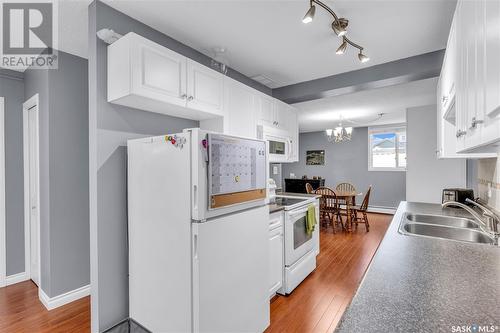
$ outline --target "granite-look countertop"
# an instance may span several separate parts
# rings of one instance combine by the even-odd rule
[[[269,214],[273,214],[272,213],[280,211],[285,209],[285,207],[280,205],[272,204],[268,204],[269,210]]]
[[[472,333],[480,332],[480,326],[492,325],[494,329],[485,332],[500,332],[500,247],[482,244],[476,244],[414,236],[401,235],[398,230],[403,214],[407,212],[470,217],[463,209],[443,208],[436,204],[429,204],[401,202],[397,211],[351,303],[341,319],[336,331],[352,333],[360,332],[461,332],[455,326],[468,326]],[[475,330],[473,325],[478,325]]]

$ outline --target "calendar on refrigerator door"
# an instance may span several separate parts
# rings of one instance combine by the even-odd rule
[[[253,200],[265,198],[266,194],[266,183],[265,179],[266,161],[266,145],[264,141],[217,134],[208,134],[208,144],[209,164],[208,168],[209,190],[209,200],[211,209],[232,205]]]

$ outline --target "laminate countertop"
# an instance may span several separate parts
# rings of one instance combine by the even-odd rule
[[[452,216],[472,217],[462,209],[452,208],[441,208],[442,205],[405,202],[401,202],[397,211],[355,295],[337,327],[336,332],[472,332],[500,332],[500,247],[491,245],[477,244],[399,234],[398,229],[405,212]]]

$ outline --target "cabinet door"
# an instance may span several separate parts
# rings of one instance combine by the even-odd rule
[[[187,58],[179,54],[141,37],[137,36],[131,43],[132,88],[133,93],[156,100],[182,106],[186,106],[186,68]]]
[[[500,136],[500,121],[499,117],[500,111],[500,1],[486,1],[484,9],[484,18],[485,32],[484,36],[485,42],[484,65],[484,93],[485,97],[484,116],[484,122],[482,126],[482,139],[483,143],[491,142],[497,140]]]
[[[225,106],[227,108],[228,124],[228,130],[229,134],[255,138],[257,133],[255,115],[257,110],[255,100],[255,94],[252,89],[244,85],[229,78],[225,78],[224,84]]]
[[[456,139],[455,144],[457,153],[465,149],[465,137],[463,134],[466,130],[467,106],[468,95],[467,94],[467,86],[468,80],[466,79],[467,65],[467,42],[466,44],[467,29],[468,25],[463,23],[467,18],[466,13],[464,13],[464,1],[460,1],[457,3],[456,16],[456,26],[457,56],[456,79],[456,122],[455,131]]]
[[[299,155],[298,148],[299,133],[297,113],[293,107],[288,107],[287,124],[287,132],[289,133],[290,141],[290,151],[289,162],[298,162],[298,153]]]
[[[275,119],[276,117],[276,123],[275,125],[277,128],[286,129],[288,120],[289,109],[289,105],[285,103],[278,100],[276,100],[276,114]]]
[[[275,102],[273,98],[268,96],[259,94],[256,98],[259,109],[259,121],[262,125],[271,126],[275,126],[276,121],[275,110]]]
[[[223,75],[203,65],[188,59],[187,66],[187,106],[194,109],[209,112],[215,114],[223,115]]]
[[[282,227],[280,227],[271,231],[270,230],[269,247],[270,252],[269,261],[269,265],[270,279],[269,288],[270,298],[281,287],[282,283],[284,263],[283,260],[283,236]]]

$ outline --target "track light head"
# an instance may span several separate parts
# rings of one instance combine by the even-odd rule
[[[315,10],[316,8],[312,3],[309,9],[305,15],[302,20],[302,22],[306,24],[312,22],[315,14]]]
[[[359,60],[363,63],[367,62],[371,59],[370,58],[362,53],[362,51],[360,51],[358,55]]]
[[[347,32],[346,27],[347,29],[348,24],[348,20],[344,18],[339,18],[339,19],[334,21],[332,24],[332,28],[337,35],[338,36],[340,37],[345,35]]]
[[[347,44],[347,43],[344,38],[343,41],[341,45],[337,48],[336,53],[336,54],[340,55],[344,54],[346,50],[348,45]]]

